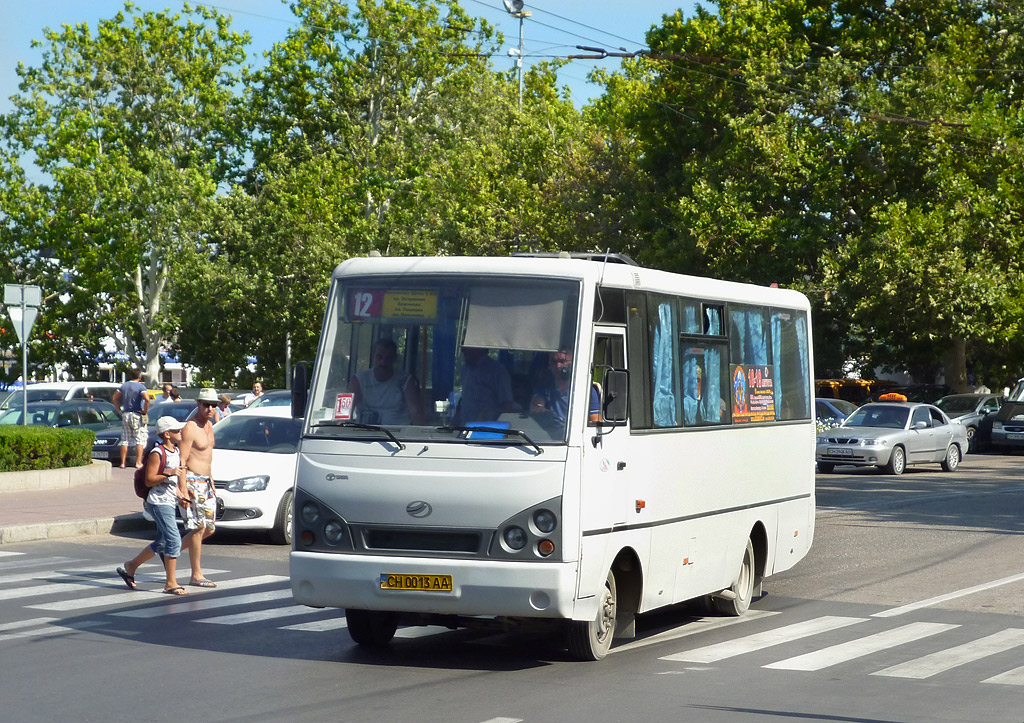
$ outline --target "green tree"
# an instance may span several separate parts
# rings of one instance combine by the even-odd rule
[[[34,249],[30,258],[49,293],[60,299],[60,333],[83,358],[96,359],[107,337],[134,363],[144,364],[150,384],[156,381],[161,352],[176,330],[167,324],[166,305],[173,286],[172,260],[185,249],[203,248],[205,228],[216,206],[217,189],[239,165],[233,93],[248,37],[231,31],[228,18],[206,6],[185,9],[183,14],[138,12],[130,2],[112,19],[100,21],[94,34],[86,24],[44,31],[42,64],[31,68],[19,64],[20,93],[12,98],[15,108],[6,120],[8,151],[26,159],[30,153],[46,180],[34,185],[33,194],[45,211],[45,220],[35,228]],[[15,208],[10,217],[23,219],[29,212]]]

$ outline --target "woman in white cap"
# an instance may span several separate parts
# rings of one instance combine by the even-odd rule
[[[149,454],[146,464],[146,481],[149,491],[144,503],[144,508],[154,519],[157,531],[155,540],[122,567],[117,567],[117,572],[129,589],[136,589],[135,574],[139,567],[154,556],[160,555],[164,563],[165,573],[164,593],[178,595],[187,594],[187,590],[178,584],[176,578],[176,565],[181,549],[181,538],[176,522],[176,508],[178,504],[188,504],[189,499],[185,486],[185,471],[181,464],[179,448],[183,423],[170,416],[162,416],[157,421],[156,429],[160,442]]]

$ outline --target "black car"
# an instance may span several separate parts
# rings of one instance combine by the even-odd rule
[[[968,433],[969,451],[973,452],[987,447],[990,441],[992,422],[992,418],[987,418],[999,411],[1004,401],[1002,395],[972,393],[947,395],[939,400],[934,404],[944,411],[950,418],[958,421],[966,427]]]
[[[49,401],[29,402],[26,409],[28,425],[57,427],[84,428],[96,431],[104,429],[115,423],[120,426],[120,415],[113,405],[106,401],[77,399],[68,401]],[[23,414],[23,406],[16,406],[0,412],[0,425],[13,424],[22,424]]]
[[[148,448],[156,444],[157,437],[156,428],[156,421],[163,416],[171,416],[179,421],[186,422],[196,411],[196,401],[183,401],[181,402],[168,402],[149,406],[148,440],[144,446]],[[96,440],[93,447],[92,458],[97,459],[103,459],[119,465],[120,459],[121,426],[119,420],[116,426],[110,425],[96,432]],[[129,444],[125,464],[136,465],[136,445]]]

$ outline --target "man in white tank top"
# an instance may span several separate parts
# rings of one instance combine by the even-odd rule
[[[350,381],[357,421],[372,424],[387,424],[402,425],[423,423],[423,418],[419,386],[416,378],[404,371],[393,369],[397,356],[397,348],[394,342],[388,339],[381,339],[374,343],[371,352],[371,368],[356,373]]]

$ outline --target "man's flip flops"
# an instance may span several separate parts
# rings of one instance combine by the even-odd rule
[[[207,579],[201,579],[199,580],[191,581],[189,584],[192,586],[204,588],[213,588],[217,587],[216,583]]]
[[[122,567],[118,567],[116,571],[123,580],[127,587],[132,590],[136,590],[136,585],[135,580],[133,575],[129,575],[126,570]]]
[[[179,586],[171,588],[166,588],[162,591],[166,594],[175,595],[187,595],[188,592],[184,587]]]

